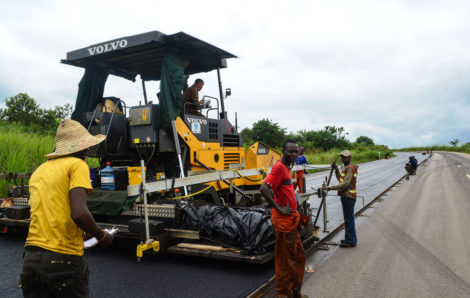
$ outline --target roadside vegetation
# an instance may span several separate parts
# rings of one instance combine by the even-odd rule
[[[72,106],[68,104],[61,107],[57,106],[52,109],[47,109],[41,108],[27,93],[20,93],[5,100],[5,108],[0,110],[0,173],[12,172],[25,173],[34,171],[39,165],[45,161],[44,155],[50,153],[55,144],[55,132],[57,127],[61,120],[67,118],[70,114],[72,110]],[[8,184],[6,180],[0,180],[0,198],[7,196]]]
[[[349,149],[352,153],[352,163],[362,163],[370,161],[377,160],[380,153],[382,159],[385,159],[385,155],[388,151],[391,157],[395,156],[392,151],[387,148],[387,146],[381,145],[369,145],[371,146],[356,145]],[[330,164],[334,161],[341,163],[339,155],[343,149],[334,148],[326,152],[318,151],[316,152],[311,149],[307,149],[306,156],[310,164]]]
[[[9,171],[13,172],[24,173],[31,172],[46,160],[43,156],[46,154],[50,153],[55,143],[55,136],[47,135],[43,135],[31,132],[31,130],[26,127],[16,124],[10,124],[2,121],[0,125],[0,173],[5,173]],[[6,180],[0,180],[0,198],[7,196],[8,184]]]
[[[23,127],[22,130],[41,135],[55,135],[56,129],[61,120],[68,118],[74,107],[68,103],[63,106],[56,106],[50,109],[41,108],[38,103],[26,93],[20,93],[16,95],[5,99],[5,104],[6,108],[0,110],[0,120],[2,126],[13,123],[19,124]]]
[[[339,153],[346,149],[352,151],[352,163],[361,163],[378,159],[379,155],[384,159],[387,152],[392,157],[394,156],[393,152],[387,146],[375,144],[372,138],[365,136],[359,136],[353,143],[346,138],[348,134],[343,127],[327,126],[320,130],[302,130],[295,133],[287,133],[286,129],[282,128],[276,123],[269,119],[262,119],[253,124],[251,128],[245,128],[240,132],[247,147],[256,141],[261,141],[281,152],[283,142],[288,139],[296,141],[299,145],[305,147],[305,154],[308,160],[309,164],[330,164],[335,161],[340,164]]]

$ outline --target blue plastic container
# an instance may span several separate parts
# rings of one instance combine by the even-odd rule
[[[115,190],[115,184],[114,171],[110,164],[110,162],[107,162],[107,166],[103,169],[101,171],[101,189],[104,190]]]

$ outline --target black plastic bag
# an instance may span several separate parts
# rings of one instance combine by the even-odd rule
[[[250,207],[233,208],[224,206],[204,205],[198,208],[188,204],[183,207],[183,228],[199,231],[200,237],[215,242],[240,249],[243,254],[263,254],[272,249],[275,242],[275,237],[270,218],[272,211],[261,206],[257,207]]]

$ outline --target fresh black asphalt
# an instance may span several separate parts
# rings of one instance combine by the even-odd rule
[[[95,248],[86,252],[85,257],[90,269],[90,291],[91,297],[244,297],[273,275],[273,265],[270,263],[266,265],[255,265],[196,257],[173,255],[144,255],[142,262],[137,263],[134,250],[115,247],[105,249]],[[0,297],[22,297],[21,292],[17,287],[21,264],[25,236],[17,235],[1,235],[0,240],[0,268]]]

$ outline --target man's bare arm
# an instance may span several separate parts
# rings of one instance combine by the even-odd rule
[[[289,205],[284,207],[280,206],[275,202],[273,196],[272,198],[271,190],[270,186],[266,183],[263,183],[259,189],[260,192],[269,204],[274,208],[282,215],[290,215],[292,214],[292,210],[290,206]]]
[[[71,217],[77,226],[82,230],[98,239],[100,246],[105,247],[110,245],[113,240],[113,236],[105,232],[98,227],[93,217],[88,209],[86,201],[87,199],[87,194],[85,188],[78,187],[71,190],[70,191]]]

